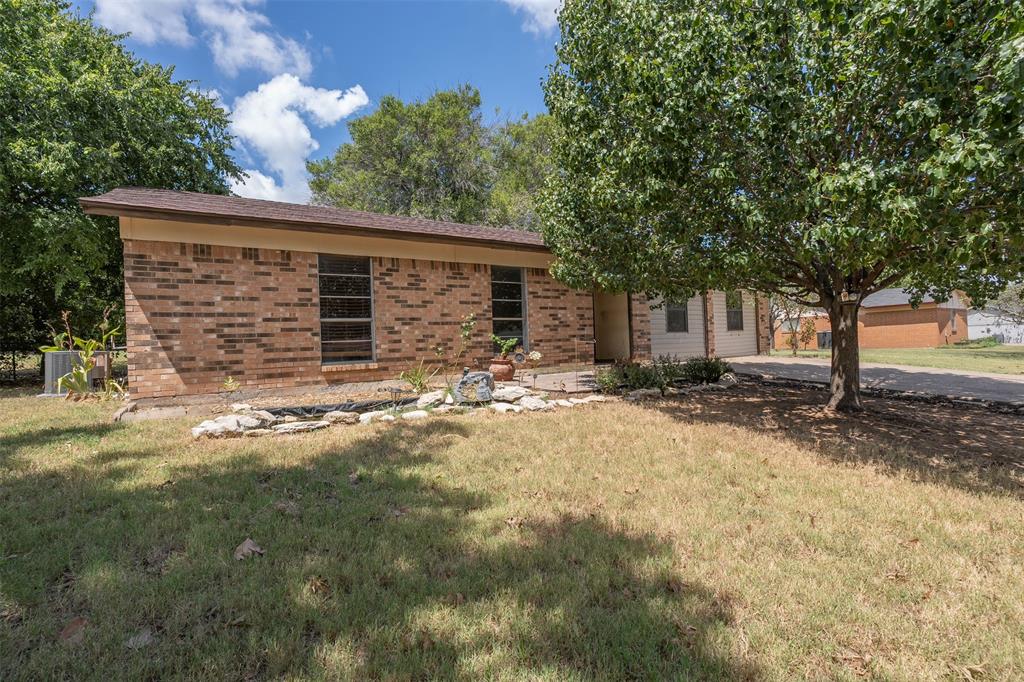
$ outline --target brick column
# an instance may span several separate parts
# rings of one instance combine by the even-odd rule
[[[714,304],[712,291],[706,291],[702,297],[705,320],[705,349],[707,357],[714,357],[716,353],[715,326]]]
[[[633,360],[643,361],[651,359],[651,339],[650,308],[645,296],[641,294],[630,294],[630,327],[632,335],[631,343]]]

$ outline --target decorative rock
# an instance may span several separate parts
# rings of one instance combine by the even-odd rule
[[[575,405],[569,400],[563,399],[559,399],[554,401],[555,404],[561,407],[571,407]]]
[[[458,404],[469,403],[489,402],[492,398],[493,392],[495,386],[493,376],[490,372],[470,372],[461,378],[454,389],[454,402]]]
[[[379,419],[379,421],[384,422],[392,422],[396,420],[395,415],[391,414],[383,414]]]
[[[490,408],[502,414],[509,412],[517,413],[521,412],[522,408],[507,402],[499,402],[490,404]]]
[[[658,399],[662,398],[662,392],[660,389],[650,388],[639,389],[629,392],[625,397],[626,399],[635,401],[639,400]]]
[[[323,415],[322,419],[332,424],[338,423],[343,424],[355,424],[359,422],[360,415],[356,412],[338,411],[330,411]]]
[[[359,423],[363,424],[367,424],[373,421],[378,419],[383,416],[388,414],[386,410],[381,410],[377,411],[373,411],[360,414],[358,419]]]
[[[261,423],[259,420],[247,415],[224,415],[211,420],[206,420],[191,430],[193,436],[197,438],[206,436],[215,437],[240,435],[242,431],[259,427]]]
[[[527,389],[516,385],[503,385],[494,390],[492,396],[494,400],[505,402],[514,402],[526,396],[530,395],[531,392]]]
[[[253,429],[244,431],[244,436],[249,437],[257,437],[274,434],[276,432],[272,429],[262,428]]]
[[[273,431],[279,434],[285,434],[309,431],[325,428],[329,426],[329,422],[325,421],[297,421],[278,424],[272,427]]]
[[[733,372],[728,372],[723,374],[716,383],[721,386],[725,387],[729,387],[735,385],[739,382],[737,377]]]
[[[278,421],[280,418],[265,410],[257,410],[249,413],[247,416],[260,420],[263,424],[272,424]]]
[[[419,408],[429,407],[441,403],[445,396],[445,390],[436,390],[421,395],[416,403],[416,407]]]
[[[293,423],[299,421],[299,418],[293,415],[287,415],[283,417],[282,421],[286,423]]]
[[[436,415],[441,414],[445,414],[461,410],[461,408],[457,408],[451,405],[443,405],[433,408],[432,413]]]
[[[533,396],[524,396],[519,401],[519,406],[530,411],[538,411],[555,409],[553,405],[540,398]]]
[[[453,405],[455,401],[451,393],[447,393],[445,396],[444,401],[445,405]]]
[[[607,400],[606,396],[597,394],[593,394],[583,399],[583,403],[602,402],[608,401]]]
[[[416,420],[425,418],[429,417],[429,413],[424,410],[413,410],[401,414],[401,418],[404,420]]]
[[[232,412],[247,412],[252,411],[253,407],[249,404],[243,403],[234,403],[230,405]]]

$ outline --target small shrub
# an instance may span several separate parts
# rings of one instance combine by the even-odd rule
[[[992,348],[1000,345],[999,339],[995,336],[988,336],[972,340],[968,339],[955,342],[953,345],[961,348]]]
[[[228,376],[223,380],[222,385],[223,389],[228,392],[232,392],[236,391],[240,389],[240,385],[238,381],[232,376]]]
[[[657,370],[666,384],[674,381],[678,379],[685,379],[685,363],[676,356],[660,355],[654,361],[654,366]]]
[[[682,378],[688,381],[698,383],[712,383],[718,381],[724,373],[733,371],[731,365],[722,359],[715,357],[710,358],[694,357],[687,360],[682,366]]]
[[[622,379],[620,374],[614,367],[599,369],[595,375],[595,381],[599,390],[603,393],[614,393],[619,389]]]

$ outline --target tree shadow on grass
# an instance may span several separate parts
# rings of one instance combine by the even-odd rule
[[[0,562],[3,597],[21,612],[0,637],[5,654],[0,670],[3,679],[88,676],[101,669],[116,677],[270,679],[286,675],[362,679],[416,679],[502,677],[577,679],[697,678],[750,679],[760,676],[755,666],[730,655],[722,643],[731,624],[730,598],[685,575],[675,562],[671,547],[653,536],[618,527],[597,516],[558,516],[538,508],[535,516],[509,517],[505,501],[490,491],[460,488],[445,451],[451,443],[472,433],[463,420],[439,419],[416,425],[397,424],[337,446],[327,434],[223,444],[232,454],[212,464],[171,469],[164,485],[132,486],[132,473],[166,452],[142,450],[103,475],[79,463],[61,481],[27,472],[14,476],[3,496],[14,507],[4,517],[7,554],[17,558]],[[294,465],[271,466],[260,456],[261,448],[311,448],[315,454]],[[61,644],[56,635],[67,620],[80,615],[89,619],[88,637],[79,645]],[[249,536],[266,550],[266,555],[235,562],[231,550]],[[125,648],[125,640],[144,630],[155,640],[138,652]]]
[[[658,409],[677,419],[695,423],[726,424],[782,437],[835,461],[868,463],[894,472],[907,473],[924,480],[976,492],[1024,496],[1024,417],[990,412],[981,409],[868,397],[864,398],[865,412],[854,415],[832,413],[823,409],[828,397],[824,390],[767,386],[745,383],[726,391],[704,392],[656,403]]]

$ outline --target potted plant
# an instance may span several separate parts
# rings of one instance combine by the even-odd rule
[[[515,370],[514,363],[509,357],[518,344],[518,338],[514,338],[504,339],[493,334],[491,337],[499,355],[492,359],[488,368],[496,381],[509,381],[513,379]]]

